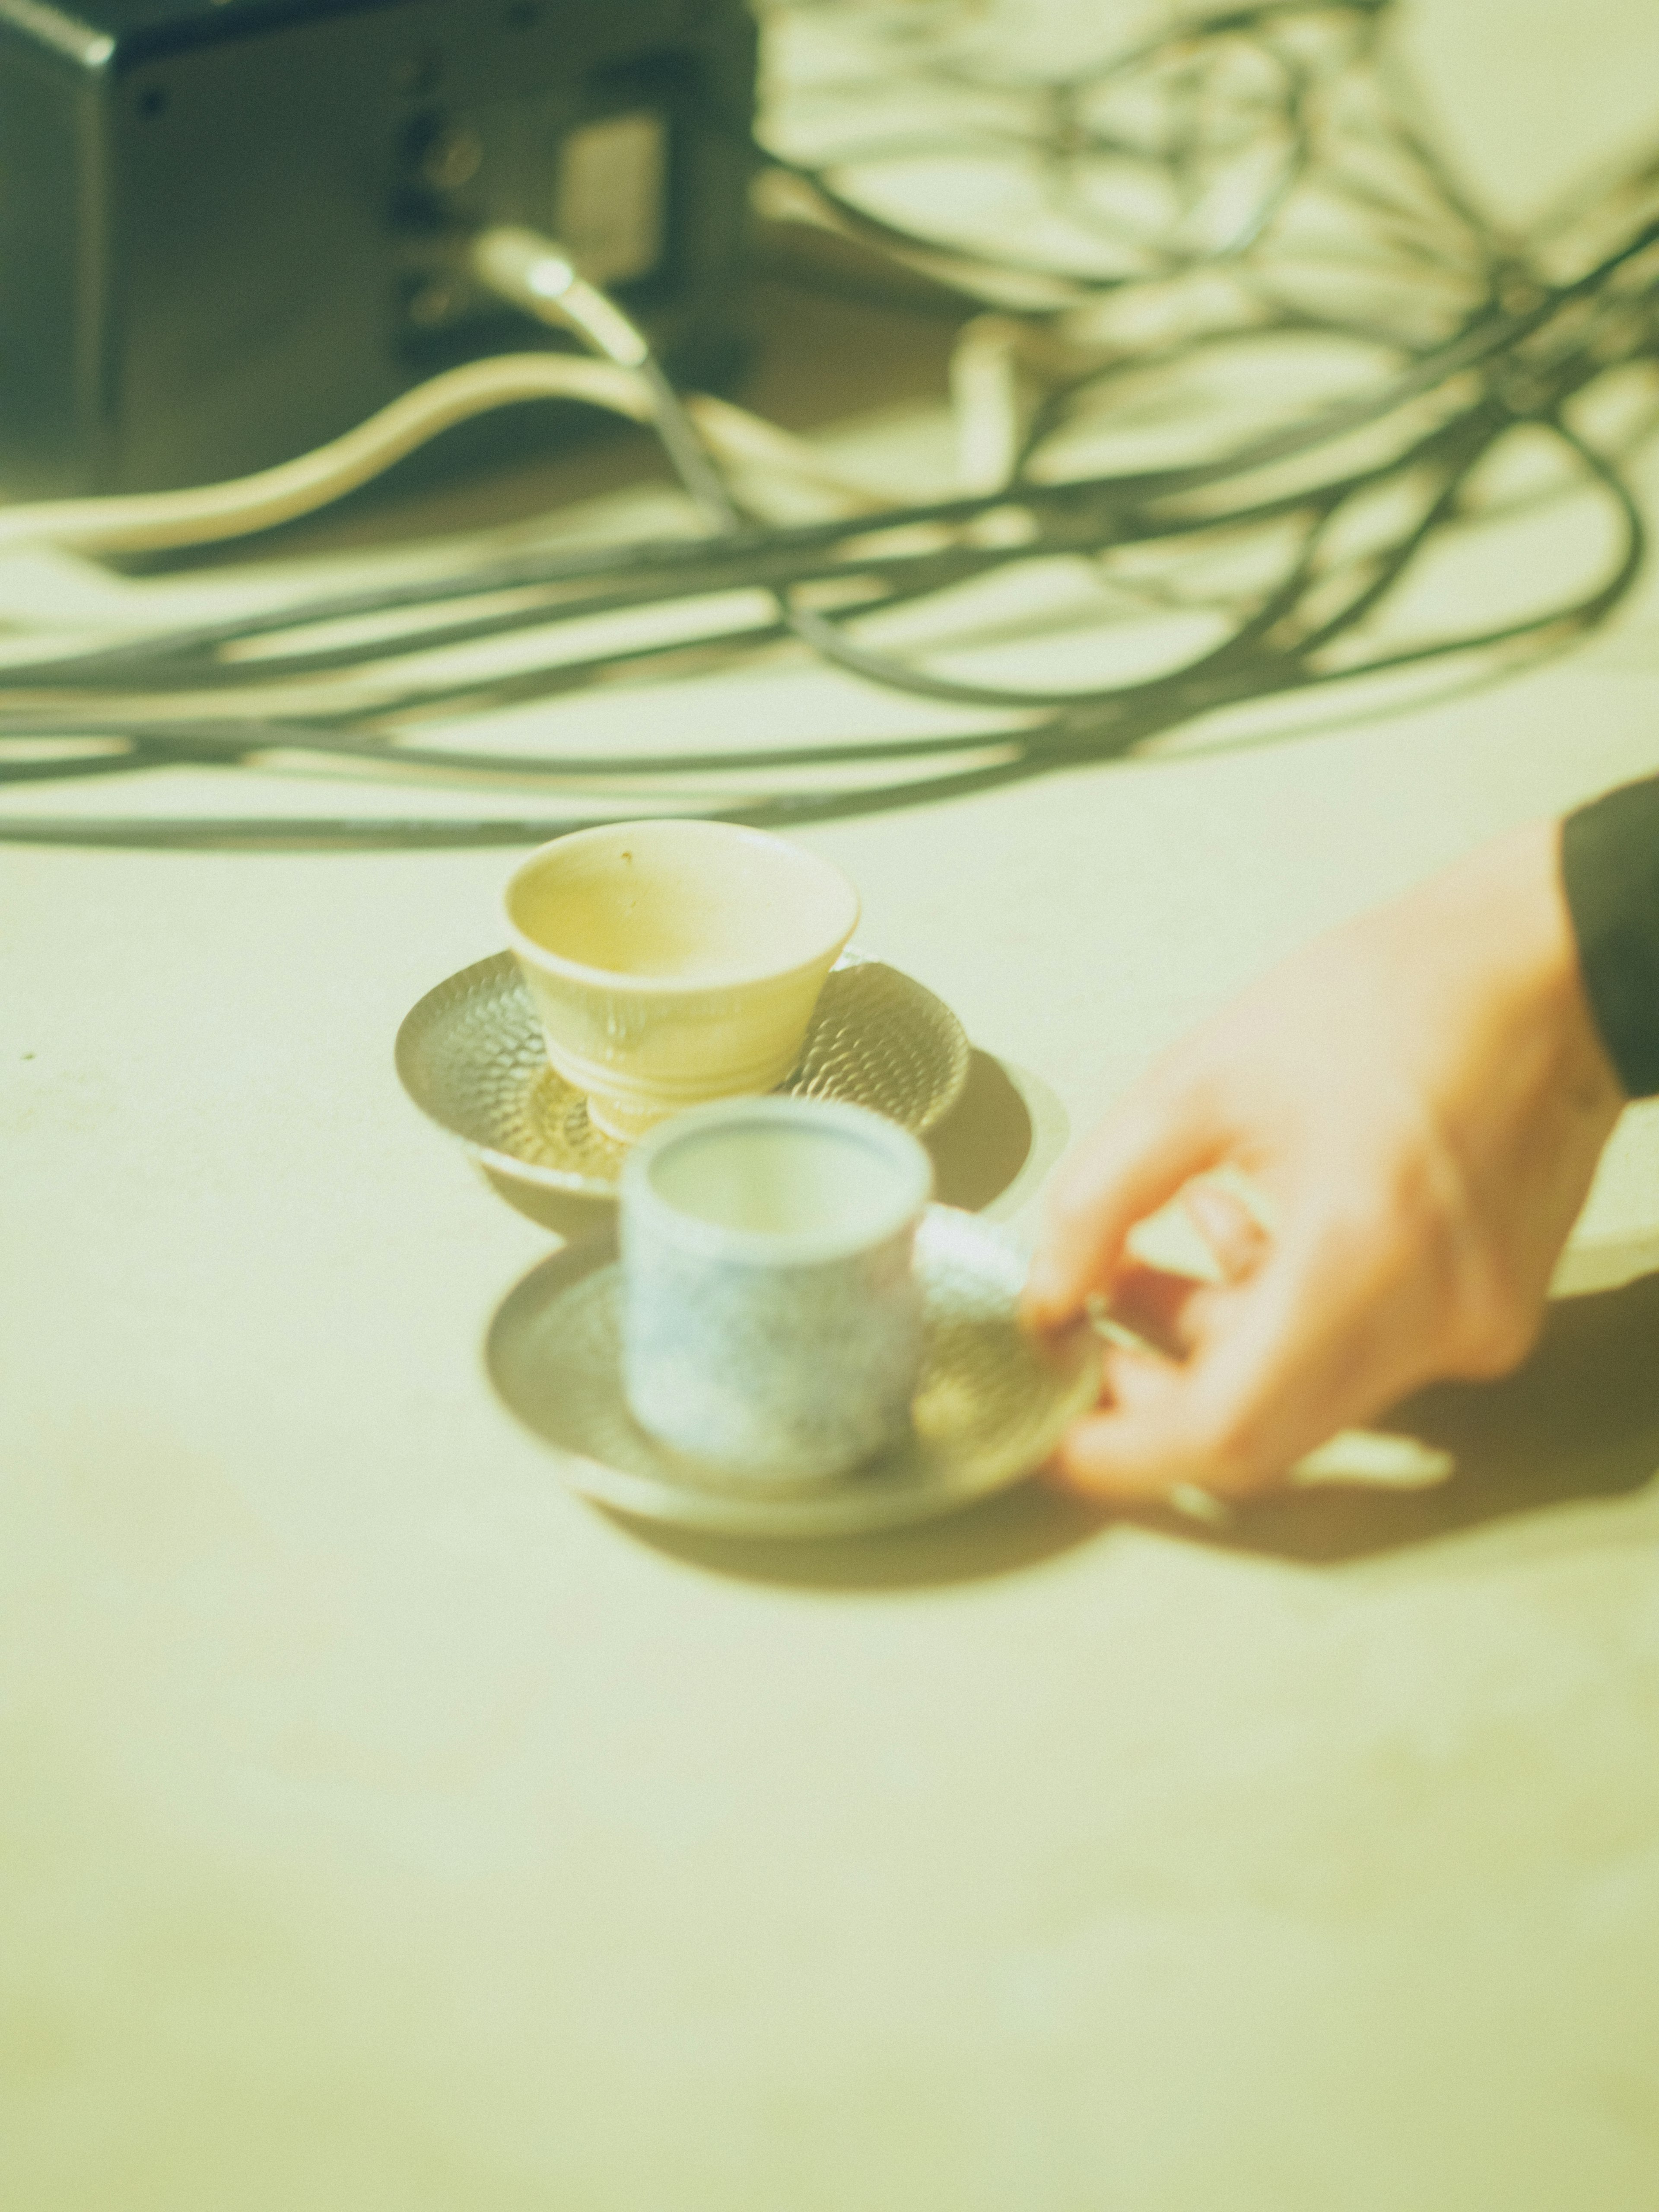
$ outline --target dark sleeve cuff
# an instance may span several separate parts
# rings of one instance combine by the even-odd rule
[[[1632,1098],[1659,1095],[1659,776],[1614,791],[1567,816],[1562,832],[1562,868],[1566,896],[1577,941],[1587,994],[1598,1028],[1626,1091]]]

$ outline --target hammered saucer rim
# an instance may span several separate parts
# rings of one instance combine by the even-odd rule
[[[571,1492],[631,1521],[712,1536],[763,1541],[810,1541],[874,1534],[938,1519],[974,1505],[1029,1478],[1044,1461],[1066,1424],[1094,1402],[1099,1390],[1100,1340],[1082,1323],[1033,1353],[1049,1365],[1054,1378],[1043,1425],[1016,1452],[985,1461],[913,1446],[896,1447],[898,1463],[940,1468],[939,1480],[882,1486],[884,1458],[848,1474],[791,1487],[709,1477],[673,1467],[673,1455],[641,1439],[647,1449],[661,1453],[661,1471],[653,1475],[624,1468],[553,1439],[516,1401],[505,1377],[511,1339],[529,1330],[599,1274],[617,1267],[615,1224],[549,1255],[512,1286],[491,1315],[481,1350],[484,1371],[499,1406],[551,1457]],[[971,1212],[936,1204],[927,1207],[921,1236],[952,1239],[975,1250],[981,1287],[1000,1288],[996,1276],[1017,1265],[1007,1239]],[[931,1303],[934,1315],[949,1319],[952,1309],[941,1293]],[[1021,1334],[1010,1295],[1007,1327]]]
[[[520,1185],[568,1198],[615,1204],[618,1182],[582,1171],[527,1159],[478,1139],[435,1110],[410,1071],[416,1038],[434,1018],[434,1001],[457,999],[491,981],[519,980],[512,951],[505,947],[453,971],[425,991],[403,1015],[393,1042],[393,1064],[406,1097],[432,1125],[463,1148],[480,1168]],[[859,967],[881,968],[899,980],[916,1000],[919,1013],[925,1005],[951,1043],[951,1071],[921,1118],[901,1123],[923,1139],[945,1119],[965,1090],[973,1050],[962,1020],[946,1002],[907,971],[854,946],[848,947],[836,963],[832,974]],[[829,1091],[814,1095],[841,1097],[844,1092]],[[778,1090],[787,1091],[789,1078]]]

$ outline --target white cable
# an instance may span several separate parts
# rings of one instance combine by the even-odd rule
[[[238,479],[171,491],[21,503],[0,508],[0,549],[39,542],[91,552],[160,550],[222,541],[276,526],[315,512],[372,480],[447,428],[501,406],[542,399],[574,399],[648,424],[659,411],[648,380],[641,372],[649,352],[640,333],[599,289],[584,280],[553,242],[527,229],[503,225],[481,234],[471,247],[470,262],[480,281],[545,322],[571,324],[608,358],[537,352],[499,356],[447,370],[400,396],[358,426],[305,455]],[[790,473],[854,512],[878,513],[890,502],[890,494],[845,475],[805,441],[748,410],[705,395],[690,394],[684,402],[710,447],[724,461]],[[1006,449],[1013,425],[997,430],[987,418],[999,411],[982,391],[970,477],[985,475],[993,448]]]
[[[785,472],[834,496],[841,505],[856,513],[880,514],[893,506],[892,488],[880,489],[848,474],[830,463],[811,445],[761,416],[710,395],[690,394],[684,402],[706,441],[726,463]]]
[[[576,328],[609,360],[630,369],[641,368],[649,357],[649,344],[636,327],[601,291],[581,277],[572,263],[551,240],[526,228],[503,224],[479,233],[471,242],[467,262],[472,274],[493,292],[543,321]]]
[[[963,489],[971,493],[995,492],[1008,485],[1018,465],[1023,422],[1018,372],[1018,353],[1023,327],[1004,314],[988,314],[973,318],[959,333],[950,362],[950,380],[957,432],[957,472]]]
[[[643,422],[651,419],[649,398],[635,377],[609,364],[554,353],[500,356],[445,372],[397,398],[362,423],[306,455],[242,478],[175,491],[22,504],[0,509],[0,545],[42,541],[91,550],[155,550],[217,541],[265,529],[314,511],[371,480],[441,431],[482,413],[511,404],[547,398],[575,398]]]
[[[24,503],[0,508],[0,548],[45,542],[88,552],[155,550],[222,541],[272,527],[315,512],[371,480],[450,427],[501,406],[540,399],[567,399],[598,406],[643,424],[656,412],[650,390],[635,371],[610,362],[552,352],[497,356],[445,372],[395,399],[364,422],[304,456],[244,477],[176,491]],[[874,489],[843,477],[803,441],[732,404],[691,394],[685,401],[713,447],[734,462],[784,469],[829,491],[856,511],[878,511],[889,501]]]
[[[582,278],[557,242],[526,227],[502,225],[479,233],[471,242],[467,259],[471,273],[499,297],[547,325],[572,328],[608,358],[629,370],[642,369],[650,358],[649,341],[605,293]],[[723,459],[787,471],[824,487],[857,511],[878,512],[891,503],[890,495],[852,481],[824,462],[809,446],[761,417],[722,401],[697,394],[684,400],[703,439]],[[660,413],[660,391],[647,406],[647,419]]]

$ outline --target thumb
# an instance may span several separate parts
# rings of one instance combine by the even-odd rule
[[[1031,1261],[1022,1304],[1023,1317],[1036,1327],[1055,1327],[1077,1315],[1091,1291],[1109,1286],[1133,1226],[1167,1202],[1192,1177],[1217,1164],[1225,1151],[1225,1128],[1204,1086],[1177,1090],[1152,1082],[1143,1084],[1073,1152],[1056,1179]]]

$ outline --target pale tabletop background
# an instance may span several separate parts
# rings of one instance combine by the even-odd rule
[[[1659,2179],[1659,1277],[1644,1272],[1659,1200],[1638,1130],[1591,1224],[1615,1286],[1562,1302],[1529,1367],[1497,1387],[1429,1393],[1399,1425],[1457,1456],[1451,1480],[1415,1492],[1310,1489],[1212,1530],[1168,1516],[1117,1521],[1028,1486],[948,1524],[807,1553],[648,1539],[567,1494],[547,1454],[491,1397],[480,1348],[495,1308],[550,1247],[406,1102],[392,1072],[392,1035],[422,992],[501,942],[493,902],[510,854],[131,854],[0,848],[0,2198],[10,2212],[1652,2212]],[[979,1048],[981,1095],[1030,1120],[1030,1158],[991,1211],[1020,1235],[1049,1167],[1161,1044],[1286,947],[1516,821],[1659,766],[1659,605],[1650,587],[1607,635],[1519,682],[1287,743],[1077,772],[987,797],[811,830],[864,892],[861,942],[947,999]],[[1659,124],[1659,20],[1648,0],[1445,0],[1418,10],[1419,67],[1470,175],[1520,211]],[[783,314],[760,396],[873,453],[926,447],[944,367],[939,331],[800,301]],[[835,678],[807,670],[730,678],[677,713],[757,727]],[[318,532],[309,557],[339,563],[360,533],[439,526],[420,505]],[[608,462],[574,459],[569,483],[597,497]],[[646,707],[596,703],[596,729]]]

